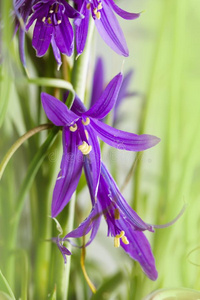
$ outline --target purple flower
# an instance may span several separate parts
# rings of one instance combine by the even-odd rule
[[[73,8],[64,0],[41,0],[36,3],[33,7],[33,13],[29,20],[28,24],[25,26],[27,31],[36,19],[36,23],[34,29],[33,35],[32,44],[36,51],[38,57],[43,56],[47,51],[51,42],[55,58],[59,67],[61,64],[61,57],[60,52],[67,55],[67,56],[71,56],[73,52],[73,30],[72,26],[69,21],[69,18],[79,18],[81,17],[80,13]]]
[[[88,31],[89,18],[91,14],[94,21],[97,29],[103,40],[117,53],[124,56],[128,56],[129,54],[125,38],[113,11],[120,16],[125,19],[132,20],[138,18],[140,14],[136,13],[130,13],[123,10],[118,7],[113,0],[74,0],[77,6],[77,8],[85,17],[84,19],[75,21],[76,31],[76,46],[78,55],[81,54],[84,49]]]
[[[65,241],[69,241],[69,238],[79,238],[86,235],[91,231],[90,238],[85,246],[89,245],[95,237],[99,228],[102,215],[104,216],[108,227],[108,236],[114,237],[114,247],[118,248],[121,246],[129,255],[133,259],[139,262],[145,274],[152,280],[156,280],[158,275],[155,265],[155,261],[148,241],[142,231],[146,230],[153,231],[153,227],[143,221],[127,203],[120,192],[114,180],[102,162],[101,165],[101,172],[97,197],[96,201],[91,191],[91,196],[93,207],[90,214],[79,226],[79,227],[69,233],[62,239],[58,242],[63,245]],[[92,176],[90,166],[89,158],[86,158],[84,165],[85,173],[88,178]],[[63,246],[63,248],[59,247],[61,252],[64,257],[67,249]],[[93,183],[90,179],[89,181],[90,185],[88,186],[91,188]]]
[[[94,105],[88,111],[84,106],[77,96],[70,111],[65,104],[54,97],[45,93],[41,94],[43,107],[48,118],[57,126],[63,126],[63,155],[59,172],[53,194],[52,209],[52,217],[57,216],[67,204],[76,188],[81,174],[82,167],[86,157],[89,156],[92,173],[93,191],[94,198],[97,194],[100,174],[100,150],[98,137],[111,146],[119,149],[123,149],[131,151],[142,151],[155,145],[160,141],[157,137],[145,134],[139,135],[122,131],[111,127],[98,120],[105,117],[110,111],[114,105],[118,95],[122,81],[122,74],[118,73],[109,83],[104,91]]]
[[[26,62],[24,49],[25,33],[25,25],[29,16],[30,15],[32,11],[32,7],[36,1],[37,0],[14,0],[13,3],[14,12],[15,18],[15,33],[19,30],[19,51],[21,60],[23,65],[26,66]]]

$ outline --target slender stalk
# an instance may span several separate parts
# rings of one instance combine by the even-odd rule
[[[11,147],[6,154],[3,159],[0,165],[0,180],[7,165],[9,161],[13,155],[22,144],[28,139],[37,133],[41,131],[49,129],[53,127],[53,125],[51,124],[42,124],[32,129],[19,138]]]

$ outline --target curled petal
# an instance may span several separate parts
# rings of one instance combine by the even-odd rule
[[[101,219],[101,214],[99,211],[98,203],[97,202],[91,211],[90,214],[79,226],[79,227],[69,233],[65,236],[63,240],[65,240],[69,238],[77,238],[82,237],[86,235],[91,231],[91,233],[89,241],[87,242],[85,246],[87,246],[92,242],[96,235],[97,234]]]
[[[46,114],[49,119],[50,120],[57,126],[69,126],[75,121],[78,119],[78,116],[70,110],[69,110],[65,104],[54,97],[48,94],[43,92],[44,93],[41,93],[42,104]]]
[[[146,149],[150,148],[156,145],[160,140],[160,139],[154,136],[145,134],[141,135],[139,135],[119,130],[112,127],[98,120],[91,119],[91,124],[99,137],[100,138],[105,142],[111,146],[116,148],[119,149],[131,151],[142,151]]]
[[[132,20],[138,18],[140,15],[140,13],[133,13],[127,12],[118,7],[114,1],[112,0],[108,0],[110,1],[106,1],[108,5],[110,5],[115,12],[121,17],[128,20]]]

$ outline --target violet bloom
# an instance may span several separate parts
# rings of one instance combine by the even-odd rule
[[[52,210],[53,218],[59,214],[69,201],[73,193],[76,189],[81,173],[85,157],[89,156],[91,167],[93,186],[93,195],[97,195],[100,173],[100,150],[98,137],[111,146],[119,149],[123,149],[131,151],[142,151],[155,145],[160,141],[157,137],[145,134],[139,135],[115,129],[107,125],[100,121],[108,114],[115,104],[120,88],[122,81],[122,74],[118,73],[109,83],[100,97],[92,107],[87,111],[77,96],[70,111],[65,104],[54,97],[45,93],[41,94],[43,107],[48,118],[57,126],[63,126],[63,154],[60,170],[53,193]]]
[[[76,31],[76,45],[78,56],[82,53],[84,49],[87,36],[90,14],[94,20],[97,29],[103,40],[117,53],[123,56],[127,57],[129,54],[128,48],[123,33],[115,15],[114,12],[124,19],[131,20],[138,18],[140,14],[136,13],[130,13],[125,11],[120,8],[115,4],[114,0],[74,0],[77,6],[77,8],[85,17],[84,19],[75,21]]]
[[[61,57],[60,52],[67,55],[67,56],[71,56],[73,52],[73,30],[72,26],[69,21],[69,18],[78,18],[82,17],[80,13],[73,8],[64,0],[41,0],[36,3],[33,7],[33,13],[30,18],[28,24],[25,26],[27,31],[36,19],[36,23],[34,29],[33,35],[32,44],[36,51],[38,57],[42,57],[46,53],[48,49],[51,43],[54,55],[59,67],[61,64]]]
[[[32,7],[36,1],[37,0],[14,0],[13,3],[14,12],[15,18],[15,34],[19,28],[19,48],[20,58],[21,60],[23,65],[26,66],[25,51],[24,52],[25,33],[25,25],[32,11]]]
[[[69,241],[69,238],[80,238],[91,232],[89,240],[85,246],[87,246],[92,242],[96,235],[100,224],[101,218],[103,215],[108,227],[108,231],[107,235],[114,238],[114,247],[118,248],[121,246],[129,255],[133,259],[139,262],[145,274],[152,280],[156,280],[158,275],[155,265],[155,261],[153,256],[149,242],[142,231],[146,230],[153,231],[153,226],[145,223],[127,203],[120,192],[114,180],[102,162],[101,165],[101,172],[97,197],[96,201],[93,196],[92,189],[91,171],[90,167],[89,158],[85,159],[84,167],[86,176],[89,180],[89,186],[93,207],[90,214],[79,226],[79,227],[69,233],[62,239],[57,239],[58,246],[66,262],[66,256],[68,249],[62,244],[66,241]]]

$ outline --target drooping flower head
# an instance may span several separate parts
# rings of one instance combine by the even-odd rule
[[[93,240],[97,234],[102,216],[104,217],[108,227],[108,234],[106,235],[113,237],[113,243],[115,248],[119,248],[121,246],[124,250],[133,259],[139,262],[145,274],[152,280],[156,280],[158,275],[155,265],[155,260],[153,256],[149,242],[142,231],[146,230],[153,231],[153,227],[143,221],[129,205],[123,197],[111,175],[103,163],[101,163],[101,171],[97,199],[94,201],[92,194],[92,187],[90,190],[93,207],[89,215],[79,226],[79,227],[67,234],[63,239],[57,240],[57,243],[61,252],[64,257],[67,252],[67,248],[62,244],[72,238],[80,238],[91,232],[89,240],[85,246],[88,246]],[[92,176],[88,159],[86,157],[84,165],[85,173],[88,178]],[[92,181],[88,182],[92,185]]]
[[[94,20],[96,28],[104,41],[118,54],[127,57],[129,53],[127,45],[121,28],[114,13],[114,12],[123,18],[128,20],[132,20],[138,18],[140,14],[136,13],[130,13],[123,10],[117,6],[113,0],[74,0],[77,6],[77,8],[85,17],[84,19],[75,21],[76,31],[76,46],[78,55],[81,54],[84,49],[88,31],[89,18],[90,14]]]
[[[89,156],[91,168],[93,185],[93,195],[97,195],[100,173],[101,162],[100,161],[100,150],[98,137],[111,146],[120,149],[124,149],[130,151],[142,151],[155,145],[160,141],[157,137],[145,134],[139,135],[119,130],[107,125],[100,121],[108,114],[115,104],[120,88],[122,81],[122,74],[118,73],[109,83],[95,104],[88,110],[87,110],[77,96],[70,111],[65,104],[54,97],[45,93],[41,94],[43,107],[48,118],[57,126],[62,126],[63,130],[63,154],[60,170],[53,193],[52,210],[52,217],[57,216],[67,204],[76,188],[80,177],[85,156]]]
[[[42,56],[46,53],[51,43],[53,50],[55,58],[59,67],[61,64],[61,59],[60,52],[67,55],[67,56],[71,56],[73,52],[73,29],[70,23],[69,18],[80,18],[81,14],[73,8],[64,0],[41,0],[36,3],[32,8],[33,12],[26,26],[27,31],[36,19],[36,23],[34,29],[33,35],[32,44],[36,51],[38,57]]]

